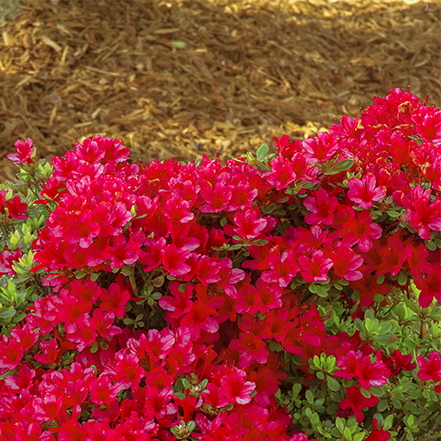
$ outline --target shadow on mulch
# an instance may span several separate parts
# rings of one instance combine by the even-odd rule
[[[441,107],[440,8],[436,1],[408,5],[402,0],[282,1],[245,0],[239,1],[219,0],[133,1],[25,0],[13,22],[0,24],[0,177],[12,180],[16,171],[4,157],[13,150],[15,140],[31,137],[41,156],[62,155],[76,143],[94,134],[122,138],[136,159],[176,157],[188,161],[205,154],[212,158],[218,152],[222,160],[255,149],[262,143],[273,145],[272,137],[286,134],[301,138],[313,135],[347,113],[353,117],[373,102],[373,96],[385,96],[391,88],[403,88],[424,99],[429,94],[429,104]]]

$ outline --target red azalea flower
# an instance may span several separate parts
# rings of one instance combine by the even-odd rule
[[[46,205],[51,202],[59,203],[61,198],[62,192],[66,191],[65,183],[51,176],[46,182],[42,178],[43,188],[39,194],[42,199],[37,200],[33,203],[37,204]]]
[[[423,243],[418,244],[418,246],[411,242],[410,244],[411,248],[411,255],[407,258],[406,266],[410,271],[413,277],[417,279],[421,279],[423,278],[422,274],[427,274],[433,271],[433,267],[428,261],[429,252],[425,244]]]
[[[68,340],[76,344],[76,349],[80,352],[84,350],[87,346],[92,345],[95,341],[97,337],[96,329],[92,320],[88,314],[80,317],[74,322],[76,323],[67,327],[66,325],[66,333]]]
[[[232,229],[236,234],[242,238],[249,240],[255,239],[260,234],[267,224],[267,220],[262,217],[258,209],[248,209],[243,212],[236,212],[234,216],[234,222],[237,227]]]
[[[256,285],[258,298],[260,298],[261,309],[258,311],[262,313],[266,313],[273,309],[282,307],[282,301],[283,289],[280,285],[280,283],[272,284],[274,283],[267,283],[263,280],[263,276],[257,280]],[[255,300],[258,302],[258,299]]]
[[[49,341],[41,341],[39,345],[42,352],[42,354],[35,354],[34,357],[36,360],[43,364],[49,364],[53,362],[57,359],[59,352],[58,344],[56,339],[52,339]]]
[[[200,338],[201,330],[203,330],[211,334],[217,332],[219,328],[219,323],[211,316],[219,316],[215,308],[207,306],[200,298],[194,302],[192,304],[189,310],[181,320],[180,325],[188,327],[192,333],[192,338],[196,340]]]
[[[223,375],[220,381],[226,398],[230,403],[243,405],[250,403],[251,399],[250,394],[254,391],[256,387],[255,383],[246,380],[246,372],[235,367],[232,367]]]
[[[33,141],[30,137],[26,141],[18,140],[15,143],[16,150],[17,154],[11,154],[5,155],[8,159],[18,165],[24,162],[32,165],[33,161],[31,157],[35,149],[32,147]]]
[[[190,255],[190,251],[186,248],[177,248],[174,244],[170,244],[165,247],[164,253],[162,258],[162,262],[165,269],[170,275],[177,278],[182,276],[191,271],[191,267],[184,262],[188,259]]]
[[[391,375],[389,371],[381,360],[376,360],[373,364],[369,356],[364,356],[359,362],[356,368],[355,372],[355,376],[358,380],[361,387],[362,387],[366,390],[370,390],[370,386],[378,387],[383,385],[387,383],[387,378]]]
[[[200,207],[199,208],[202,213],[217,213],[225,210],[232,196],[232,192],[229,188],[224,185],[220,183],[216,183],[212,189],[207,185],[202,186],[200,191],[200,195],[205,203],[205,204]]]
[[[224,428],[219,429],[222,424],[222,415],[220,412],[211,422],[204,414],[198,413],[195,418],[196,425],[201,432],[200,434],[196,433],[192,433],[192,436],[197,439],[208,441],[215,441],[220,440],[227,439],[228,429]],[[228,400],[227,403],[228,406]]]
[[[408,243],[403,243],[402,234],[400,232],[392,236],[388,237],[386,246],[381,248],[382,259],[377,268],[376,277],[379,277],[384,274],[390,273],[394,276],[397,276],[403,266],[404,263],[413,251]]]
[[[302,150],[302,148],[301,141],[297,139],[292,144],[290,141],[290,137],[287,135],[283,135],[280,139],[276,137],[273,137],[274,142],[277,149],[280,155],[287,157],[289,157],[293,155],[297,150]]]
[[[334,155],[338,151],[339,147],[337,140],[330,134],[326,132],[319,132],[316,138],[310,138],[303,141],[302,145],[306,152],[305,156],[309,161],[316,162],[322,162],[330,160]]]
[[[250,380],[256,384],[256,395],[253,397],[256,403],[263,407],[268,407],[271,403],[271,398],[277,393],[278,389],[278,381],[274,373],[271,369],[266,368],[262,368],[257,371],[252,371],[250,374]]]
[[[294,259],[293,250],[286,250],[281,255],[278,253],[272,253],[267,260],[268,265],[271,270],[263,272],[261,277],[264,282],[273,284],[277,284],[282,288],[287,287],[299,271],[299,267]]]
[[[361,267],[363,263],[363,258],[359,255],[355,253],[348,247],[342,244],[341,244],[337,251],[332,255],[333,265],[334,274],[338,275],[342,280],[354,281],[362,279],[363,275],[361,272],[356,270]]]
[[[431,202],[431,189],[425,190],[419,185],[410,189],[409,196],[403,194],[400,200],[396,194],[400,193],[397,191],[394,195],[394,200],[398,198],[400,203],[407,208],[406,215],[401,219],[404,221],[408,221],[411,226],[416,229],[420,237],[427,240],[430,239],[430,230],[437,231],[441,231],[441,200],[437,199]]]
[[[255,186],[254,184],[244,180],[245,181],[238,182],[236,188],[237,191],[232,192],[232,196],[229,202],[227,210],[230,211],[245,210],[251,206],[254,200],[258,195],[261,186],[259,185],[259,191]]]
[[[336,371],[335,371],[334,375],[337,377],[344,378],[350,380],[356,376],[356,370],[359,364],[362,357],[361,351],[349,351],[346,356],[341,356],[337,358],[337,366],[341,369]]]
[[[372,239],[379,239],[382,234],[382,229],[376,222],[372,222],[371,213],[368,211],[363,211],[356,216],[345,222],[341,230],[339,231],[343,238],[344,243],[350,247],[357,244],[361,252],[369,252],[373,245]]]
[[[431,380],[436,382],[441,381],[441,360],[440,353],[436,351],[432,351],[429,355],[427,361],[423,355],[418,356],[417,358],[420,369],[418,373],[418,377],[422,380]]]
[[[168,197],[162,210],[162,211],[165,216],[177,223],[184,224],[189,222],[194,219],[194,214],[190,211],[192,207],[192,203],[184,200],[179,197]]]
[[[81,300],[69,294],[68,290],[63,290],[60,293],[60,299],[62,300],[63,304],[59,311],[58,318],[60,321],[65,323],[66,328],[69,329],[70,325],[73,325],[77,319],[81,317],[90,312],[93,306],[91,303],[84,300]]]
[[[0,254],[0,273],[3,273],[8,275],[9,276],[15,275],[16,273],[12,266],[14,262],[18,262],[19,260],[22,256],[22,252],[19,248],[17,250],[13,252],[6,250],[4,250],[4,252]]]
[[[58,396],[53,392],[49,393],[46,393],[42,398],[38,397],[34,399],[33,403],[34,413],[34,419],[40,423],[52,421],[57,421],[60,416],[62,412],[62,408],[63,402],[62,397]]]
[[[417,288],[421,291],[418,298],[419,303],[421,307],[425,308],[429,307],[432,302],[434,298],[440,302],[441,302],[441,269],[439,263],[434,263],[432,266],[433,270],[426,274],[424,278],[422,279],[419,278],[415,280],[415,284]]]
[[[328,271],[334,264],[331,259],[324,257],[324,252],[320,250],[316,250],[312,252],[312,253],[310,258],[306,256],[299,256],[299,262],[301,269],[300,271],[302,276],[306,282],[324,281],[328,280]]]
[[[100,234],[100,227],[98,223],[92,219],[92,214],[89,210],[85,210],[76,218],[68,220],[68,227],[62,234],[63,240],[70,244],[76,244],[78,243],[81,248],[88,248],[93,243],[93,239]]]
[[[375,175],[371,173],[366,173],[362,178],[362,180],[354,178],[349,179],[348,183],[349,187],[348,196],[350,200],[358,204],[358,206],[362,208],[367,209],[373,206],[373,202],[381,199],[385,197],[386,193],[386,187],[376,187],[376,179]]]
[[[20,196],[16,196],[11,199],[5,202],[6,207],[8,210],[10,218],[11,217],[19,219],[27,219],[27,215],[22,213],[25,213],[28,207],[27,204],[22,202]]]
[[[338,204],[337,198],[334,196],[330,198],[328,192],[323,189],[319,189],[311,196],[306,197],[304,201],[304,207],[312,213],[305,216],[305,221],[311,225],[318,225],[322,223],[325,225],[331,225],[334,220],[334,213],[336,212]]]
[[[155,387],[147,387],[145,390],[145,398],[144,411],[153,416],[158,420],[162,420],[168,416],[177,413],[176,407],[172,401],[173,396],[174,398],[173,390],[170,386],[166,386],[160,387],[159,385]],[[148,374],[145,383],[150,384],[148,380]]]
[[[206,391],[201,394],[204,399],[205,403],[209,404],[213,408],[220,408],[228,406],[230,401],[226,399],[224,392],[222,387],[218,387],[213,383],[209,383],[206,388]]]
[[[144,369],[140,366],[138,357],[128,352],[124,353],[121,351],[116,353],[113,359],[109,360],[107,364],[104,367],[104,372],[109,375],[112,381],[119,385],[121,389],[125,389],[132,388],[134,392],[138,390],[141,380],[145,375]]]
[[[265,328],[261,336],[266,339],[273,339],[276,341],[280,342],[285,339],[286,334],[291,324],[288,320],[289,315],[289,311],[284,308],[279,308],[276,310],[274,309],[266,313],[264,322],[265,324]]]
[[[176,246],[178,248],[186,248],[190,251],[195,251],[199,253],[204,250],[205,245],[207,240],[207,232],[199,228],[197,223],[193,222],[187,224],[182,224],[174,223],[171,225],[170,232],[172,241]]]
[[[93,403],[100,405],[115,400],[117,395],[121,389],[120,384],[112,384],[109,378],[105,373],[101,373],[98,378],[94,377],[89,386],[89,390],[91,394],[90,398]]]
[[[373,407],[377,405],[379,401],[378,397],[371,396],[370,398],[367,398],[361,393],[360,388],[354,387],[356,386],[346,387],[346,392],[347,398],[343,400],[340,404],[340,409],[350,409],[356,417],[356,422],[361,422],[364,418],[362,411],[363,408],[368,407]]]
[[[399,350],[395,350],[390,357],[390,362],[391,360],[390,367],[387,363],[387,367],[391,370],[393,376],[398,376],[400,372],[405,371],[409,371],[413,370],[417,366],[416,363],[412,363],[412,354],[402,354]]]
[[[158,302],[161,308],[171,312],[170,317],[175,318],[179,318],[184,315],[188,313],[192,307],[193,285],[189,284],[185,285],[185,290],[183,293],[179,288],[181,283],[177,282],[172,282],[169,287],[170,292],[172,296],[164,296],[160,298]]]
[[[262,306],[258,292],[258,291],[252,284],[245,283],[236,291],[236,295],[237,303],[235,306],[237,313],[242,314],[249,313],[247,314],[253,315],[260,311]]]
[[[415,124],[415,129],[423,140],[436,142],[441,140],[441,111],[434,107],[421,106],[417,112],[412,115],[412,120]]]
[[[4,205],[6,201],[6,191],[4,190],[0,190],[0,212],[1,214],[5,214],[6,213]]]
[[[156,240],[152,238],[146,238],[144,245],[147,251],[139,250],[139,262],[145,265],[144,272],[151,271],[161,265],[163,255],[165,250],[166,245],[166,241],[162,236]]]
[[[208,256],[204,255],[197,261],[196,275],[198,280],[205,286],[209,284],[218,282],[222,279],[218,274],[220,270],[220,266],[218,261]]]
[[[97,308],[93,313],[92,322],[95,329],[97,333],[107,340],[114,336],[122,333],[122,329],[117,326],[113,325],[115,316],[112,311],[103,312],[103,309]]]
[[[109,290],[103,289],[99,296],[101,301],[100,308],[104,311],[112,311],[116,317],[123,317],[125,313],[125,309],[126,305],[130,299],[130,293],[126,290],[121,290],[120,286],[116,283],[112,283],[109,288]]]
[[[267,363],[268,359],[268,353],[265,342],[259,337],[255,335],[243,332],[239,332],[239,338],[235,339],[230,342],[229,348],[239,353],[239,365],[244,368],[249,366],[255,361],[261,364]]]
[[[293,168],[292,162],[283,156],[281,155],[272,160],[271,165],[271,171],[263,173],[262,177],[266,179],[272,186],[276,187],[276,190],[281,190],[287,187],[291,183],[295,181],[297,177],[295,172]]]
[[[365,441],[387,441],[391,438],[391,434],[389,431],[383,430],[383,424],[379,430],[378,427],[378,421],[375,417],[373,421],[374,428],[370,435],[366,439]]]
[[[374,294],[380,294],[384,296],[390,292],[391,288],[387,283],[377,284],[377,278],[374,274],[370,273],[364,275],[362,279],[355,281],[351,282],[349,285],[352,289],[360,291],[360,302],[361,306],[371,306],[374,302]]]
[[[110,261],[110,265],[111,269],[121,268],[125,265],[133,265],[138,259],[140,252],[140,244],[136,241],[130,239],[127,241],[124,236],[114,236],[112,239],[112,245],[108,244],[101,254],[103,258]]]

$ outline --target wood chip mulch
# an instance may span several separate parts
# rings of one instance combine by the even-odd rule
[[[413,2],[409,0],[309,0],[305,1],[261,0],[46,0],[24,0],[17,17],[0,25],[0,180],[13,179],[16,170],[4,156],[14,151],[15,140],[31,137],[41,156],[62,155],[76,143],[94,134],[119,138],[133,150],[132,159],[175,158],[188,161],[205,154],[213,158],[217,151],[222,159],[253,151],[263,142],[273,146],[272,137],[286,134],[303,139],[328,127],[345,114],[354,117],[364,108],[372,104],[374,96],[385,96],[392,87],[408,88],[423,100],[429,95],[429,105],[441,107],[441,8],[438,1]]]

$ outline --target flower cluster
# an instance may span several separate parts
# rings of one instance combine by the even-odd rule
[[[435,421],[441,393],[440,327],[441,275],[441,111],[421,104],[412,94],[395,89],[385,99],[379,98],[355,120],[346,117],[315,138],[292,142],[287,135],[275,140],[279,155],[268,155],[268,146],[261,146],[256,157],[234,158],[223,165],[216,158],[184,164],[174,161],[131,164],[123,141],[95,136],[61,158],[53,157],[53,170],[39,182],[38,165],[32,162],[32,140],[16,142],[17,154],[7,156],[30,176],[18,197],[0,189],[0,219],[6,228],[11,217],[16,218],[18,231],[0,256],[0,288],[4,291],[6,313],[0,342],[0,439],[9,440],[155,440],[285,440],[296,441],[345,439],[381,441],[423,431]],[[8,322],[30,290],[35,297],[29,309],[13,322]],[[42,215],[44,226],[29,217],[30,209]],[[422,411],[414,405],[419,399],[426,403]],[[397,410],[384,419],[382,413],[393,408]],[[38,197],[31,193],[38,183]]]

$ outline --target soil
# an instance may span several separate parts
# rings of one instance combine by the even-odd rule
[[[84,0],[23,0],[15,19],[0,24],[0,179],[13,179],[17,169],[6,158],[6,154],[13,153],[16,139],[32,138],[40,156],[51,159],[53,155],[61,156],[75,144],[95,134],[123,139],[126,146],[132,148],[132,159],[176,159],[190,161],[205,154],[212,158],[217,154],[224,160],[256,149],[263,143],[274,146],[273,138],[284,134],[303,139],[324,130],[345,114],[354,117],[364,108],[372,104],[374,96],[385,96],[392,87],[407,89],[424,100],[429,95],[429,104],[441,108],[441,8],[438,1],[388,0],[310,0],[306,1],[220,0]]]

